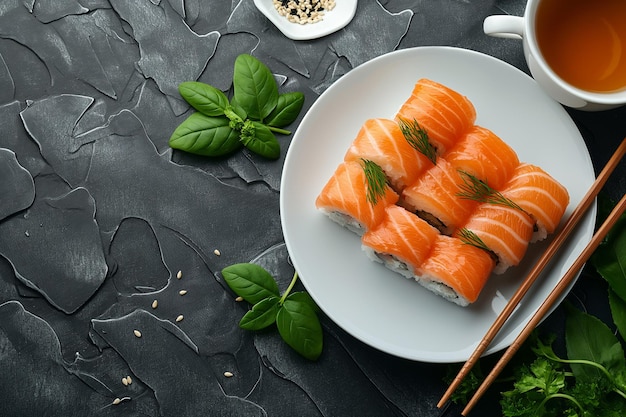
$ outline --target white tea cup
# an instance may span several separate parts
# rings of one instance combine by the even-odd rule
[[[521,39],[526,61],[533,78],[552,98],[564,105],[576,109],[587,111],[595,111],[611,109],[626,104],[626,2],[622,0],[604,0],[600,1],[578,0],[528,0],[523,17],[507,15],[490,15],[484,20],[483,29],[485,34],[496,37]],[[614,3],[615,9],[604,9],[603,4]],[[576,55],[585,53],[594,54],[592,59]]]

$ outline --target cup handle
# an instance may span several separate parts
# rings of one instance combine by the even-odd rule
[[[523,17],[507,15],[493,15],[485,17],[483,24],[483,29],[484,33],[490,36],[502,38],[522,39],[524,31],[524,19]]]

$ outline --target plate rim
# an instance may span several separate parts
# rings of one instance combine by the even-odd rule
[[[417,54],[416,58],[421,52],[436,51],[445,53],[473,55],[514,72],[519,76],[524,77],[536,85],[535,81],[527,74],[510,64],[493,56],[473,50],[451,46],[420,46],[395,50],[376,57],[356,67],[334,83],[321,95],[317,98],[301,121],[288,148],[281,176],[280,193],[280,209],[281,225],[286,246],[294,266],[298,270],[298,257],[293,255],[294,251],[285,222],[286,185],[289,181],[284,181],[284,176],[288,171],[294,159],[291,145],[299,139],[300,126],[305,125],[310,115],[314,114],[317,107],[321,105],[323,95],[340,88],[349,78],[350,72],[357,74],[379,61],[391,59],[391,56],[399,54]],[[337,325],[349,334],[359,340],[376,349],[395,356],[411,360],[435,363],[445,363],[460,362],[466,360],[469,355],[454,356],[455,352],[447,352],[440,355],[424,355],[418,352],[408,352],[393,346],[385,346],[385,341],[372,342],[372,337],[365,337],[358,331],[355,335],[355,331],[328,311],[323,312]],[[584,158],[590,165],[584,167],[593,169],[593,164],[584,139],[572,119],[563,109],[564,114],[578,133],[578,137],[573,140],[574,145],[581,139],[585,151]],[[492,354],[509,346],[512,341],[505,341],[497,345],[492,344],[486,351],[483,356]],[[597,208],[595,202],[589,209],[583,222],[587,225],[594,222]],[[300,276],[306,289],[308,277]],[[585,239],[590,239],[592,235],[585,229]],[[563,296],[546,317],[558,306],[564,297]],[[546,100],[557,104],[544,93]],[[524,324],[531,317],[524,317]],[[572,283],[569,289],[575,284],[577,277]],[[310,294],[315,299],[317,294]],[[595,179],[595,172],[592,173]]]

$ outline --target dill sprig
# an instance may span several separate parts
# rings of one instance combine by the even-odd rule
[[[458,186],[461,190],[457,195],[462,198],[484,203],[496,204],[510,207],[524,212],[524,210],[516,203],[475,176],[463,170],[458,170],[463,181],[463,183]]]
[[[458,230],[458,236],[460,240],[464,243],[478,248],[488,252],[492,257],[495,255],[494,251],[486,245],[482,239],[474,232],[466,228],[462,228]]]
[[[411,122],[409,122],[403,119],[399,119],[399,126],[406,140],[412,147],[425,156],[434,164],[436,164],[437,155],[435,147],[430,143],[427,131],[421,127],[415,119]]]
[[[377,204],[379,198],[383,197],[386,192],[387,182],[387,178],[382,168],[371,160],[361,158],[363,168],[366,180],[367,190],[366,199],[373,205]]]

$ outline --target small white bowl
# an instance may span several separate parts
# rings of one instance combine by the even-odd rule
[[[328,35],[341,29],[347,25],[355,15],[357,4],[357,0],[336,0],[336,5],[332,10],[324,12],[323,19],[315,23],[300,24],[288,21],[286,17],[280,15],[273,4],[273,0],[254,0],[254,5],[287,37],[294,40],[307,40],[319,38]]]

